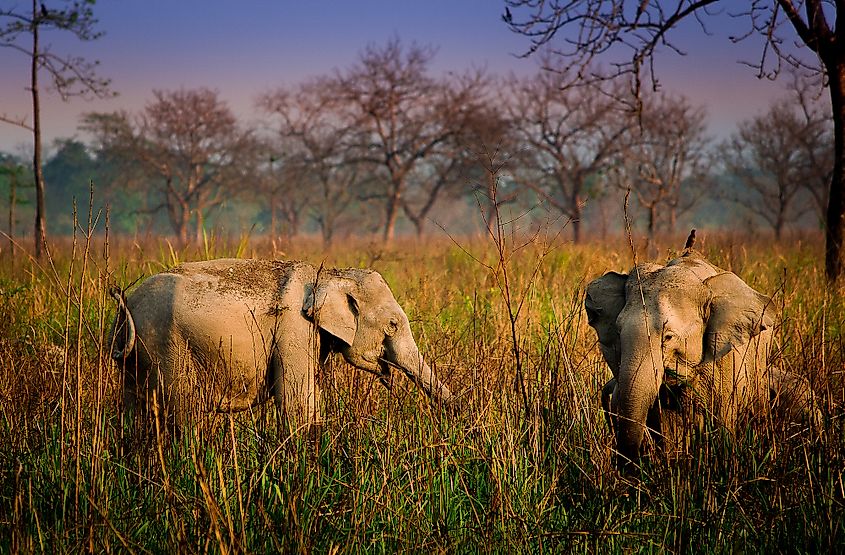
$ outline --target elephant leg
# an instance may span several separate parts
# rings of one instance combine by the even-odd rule
[[[148,431],[155,431],[156,423],[150,421],[150,417],[159,418],[159,428],[164,429],[164,418],[167,413],[162,383],[171,372],[166,371],[170,353],[166,345],[162,346],[153,341],[148,343],[139,337],[133,351],[120,362],[122,375],[123,408],[126,420],[131,425],[143,424]]]
[[[150,391],[154,394],[155,411],[166,421],[169,428],[176,429],[189,422],[197,422],[204,416],[215,410],[219,402],[216,398],[219,387],[217,376],[218,361],[211,361],[212,368],[206,368],[197,361],[187,340],[181,339],[168,342],[167,351],[162,357],[157,374],[157,383],[151,385]],[[202,367],[203,381],[199,380],[199,367]]]
[[[182,428],[190,423],[198,423],[212,413],[219,403],[216,377],[208,369],[204,358],[197,359],[191,346],[186,338],[175,336],[153,345],[147,353],[148,359],[148,372],[143,376],[139,375],[138,391],[143,395],[145,410],[153,416],[154,432],[164,434],[173,434],[176,438],[181,434]]]
[[[661,408],[660,419],[660,430],[663,440],[663,449],[669,454],[681,454],[687,452],[692,431],[701,431],[703,427],[703,420],[697,411],[695,402],[690,393],[691,386],[686,382],[681,383],[663,384],[659,392],[659,400]]]
[[[685,450],[687,437],[687,408],[684,397],[684,386],[676,384],[672,385],[661,384],[658,394],[658,398],[647,413],[646,424],[648,435],[651,439],[656,450],[660,451],[671,457]]]
[[[123,404],[122,409],[127,421],[133,421],[139,410],[143,410],[143,399],[138,399],[143,395],[139,389],[137,352],[133,352],[119,363],[120,373],[122,380],[122,398]]]
[[[320,352],[320,341],[319,334],[309,326],[279,327],[285,330],[284,337],[277,339],[271,354],[269,374],[272,378],[271,390],[276,404],[288,420],[293,429],[303,426],[314,425],[320,423],[320,402],[321,394],[317,381]]]

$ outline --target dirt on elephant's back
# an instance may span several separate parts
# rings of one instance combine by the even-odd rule
[[[222,293],[248,296],[258,291],[267,289],[268,284],[275,283],[277,295],[281,292],[298,267],[310,267],[307,263],[296,261],[288,261],[253,259],[218,259],[208,261],[185,263],[168,270],[167,272],[185,276],[194,280],[204,275],[215,278],[216,288]]]

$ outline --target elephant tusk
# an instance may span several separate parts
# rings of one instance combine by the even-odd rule
[[[381,372],[377,374],[379,381],[388,391],[392,391],[392,376],[390,372],[390,369],[386,361],[380,358],[379,359],[380,366],[381,368]]]
[[[400,366],[388,360],[381,357],[379,357],[377,361],[383,365],[383,367],[384,367],[396,369],[401,371],[402,369]]]

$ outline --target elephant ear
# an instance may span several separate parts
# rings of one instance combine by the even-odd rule
[[[616,326],[616,319],[626,303],[625,290],[628,275],[614,272],[609,272],[594,280],[587,286],[584,304],[590,326],[594,328],[598,336],[599,344],[605,359],[614,375],[617,375],[620,362],[621,346],[618,328]]]
[[[303,314],[320,328],[341,340],[348,345],[352,345],[357,329],[358,304],[355,298],[350,292],[350,287],[342,280],[335,277],[318,282],[306,296],[302,308]]]
[[[704,352],[717,360],[729,353],[732,349],[741,347],[761,332],[772,326],[773,321],[766,311],[771,302],[770,298],[754,290],[733,272],[725,272],[709,278],[703,281],[709,288],[712,294],[709,305],[709,312],[704,337]]]

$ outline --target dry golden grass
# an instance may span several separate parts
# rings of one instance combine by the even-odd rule
[[[554,237],[495,242],[483,237],[419,241],[399,238],[390,248],[373,241],[350,241],[326,251],[308,238],[274,246],[267,241],[209,239],[201,248],[173,249],[168,243],[80,237],[52,247],[52,258],[38,265],[19,252],[14,264],[7,256],[0,265],[0,547],[3,551],[374,552],[414,551],[525,552],[552,551],[836,551],[845,541],[843,329],[845,310],[842,294],[825,288],[819,240],[807,239],[780,245],[729,235],[703,237],[698,245],[715,264],[733,270],[759,290],[774,295],[778,308],[779,365],[811,378],[824,418],[823,433],[774,424],[733,437],[717,427],[707,428],[684,455],[667,461],[656,452],[645,460],[641,475],[634,478],[617,475],[611,464],[612,441],[600,410],[598,392],[609,376],[582,311],[583,286],[608,269],[627,271],[633,258],[625,238],[575,247]],[[463,397],[458,415],[441,414],[399,375],[391,393],[338,359],[323,378],[326,426],[315,436],[291,435],[271,408],[227,418],[215,427],[196,427],[177,437],[140,438],[120,420],[119,377],[108,355],[107,337],[114,306],[106,291],[112,282],[123,286],[181,261],[224,256],[296,258],[333,266],[366,266],[381,271],[409,316],[420,347],[441,378]],[[657,250],[661,261],[683,246],[683,237],[674,237]]]

